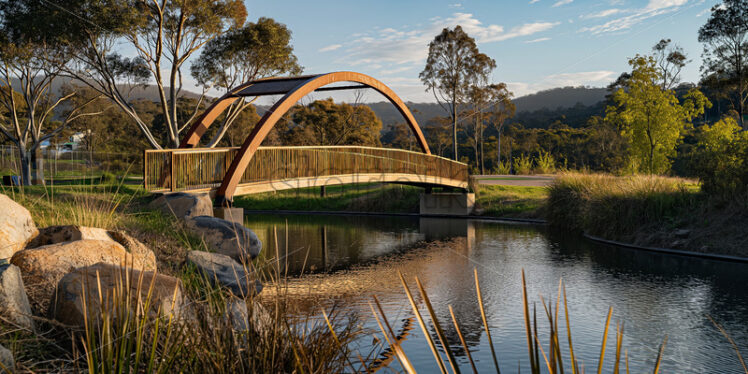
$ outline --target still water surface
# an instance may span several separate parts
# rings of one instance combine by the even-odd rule
[[[662,340],[667,335],[668,339],[661,373],[742,373],[742,369],[730,344],[704,315],[710,315],[724,326],[744,353],[748,354],[748,265],[658,254],[602,245],[576,236],[552,232],[542,227],[481,221],[382,216],[278,215],[249,215],[245,223],[263,239],[265,255],[276,253],[273,237],[277,236],[281,255],[288,249],[288,273],[331,272],[328,298],[340,300],[346,308],[371,317],[369,306],[372,294],[378,296],[395,331],[413,327],[402,347],[419,372],[432,372],[438,370],[422,333],[413,319],[413,313],[396,275],[398,270],[406,274],[414,291],[413,275],[421,278],[463,371],[471,370],[450,319],[448,305],[452,305],[472,355],[481,372],[493,371],[493,363],[476,302],[473,269],[478,270],[493,338],[503,372],[529,371],[521,298],[521,269],[526,273],[531,301],[537,302],[539,327],[542,332],[547,331],[539,295],[555,301],[559,279],[563,278],[566,285],[575,351],[588,373],[596,371],[605,318],[609,307],[613,307],[613,321],[625,323],[623,346],[628,351],[631,373],[651,372]],[[390,267],[375,267],[340,276],[340,270],[367,263],[393,252],[406,253]],[[604,372],[612,372],[615,333],[610,333]],[[418,250],[430,242],[458,237],[431,250]],[[373,317],[364,320],[366,327],[378,329]],[[344,292],[352,283],[360,287],[353,292]]]

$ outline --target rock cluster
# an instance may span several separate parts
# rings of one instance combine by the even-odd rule
[[[158,273],[155,254],[143,243],[123,232],[83,226],[55,226],[37,229],[28,210],[0,193],[0,203],[5,209],[0,218],[0,312],[4,320],[19,328],[35,332],[34,311],[73,328],[82,328],[85,321],[99,321],[104,310],[111,310],[114,303],[127,303],[140,306],[138,311],[152,316],[169,317],[190,321],[195,315],[179,279]],[[214,217],[209,195],[177,194],[163,195],[151,203],[151,207],[184,220],[186,227],[201,238],[211,252],[189,251],[186,263],[216,285],[225,288],[235,295],[227,303],[226,319],[238,330],[246,330],[251,325],[270,325],[269,316],[259,305],[248,311],[246,302],[262,291],[262,284],[258,281],[249,261],[259,255],[262,245],[255,233],[238,223]],[[0,345],[0,369],[15,370],[15,362],[11,351]],[[49,300],[48,308],[40,300]],[[34,291],[27,295],[27,289]]]

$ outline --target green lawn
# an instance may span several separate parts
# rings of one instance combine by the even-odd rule
[[[543,209],[548,196],[548,189],[544,187],[511,186],[489,185],[481,185],[476,196],[476,202],[479,208],[479,213],[486,216],[528,218],[541,218]]]

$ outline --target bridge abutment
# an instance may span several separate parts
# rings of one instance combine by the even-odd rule
[[[454,215],[459,216],[470,215],[473,211],[475,203],[475,193],[425,193],[420,195],[420,215]]]

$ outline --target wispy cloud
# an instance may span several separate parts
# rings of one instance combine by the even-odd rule
[[[493,24],[485,25],[471,14],[467,13],[454,13],[451,17],[445,18],[438,17],[431,19],[431,23],[424,27],[416,29],[395,29],[391,28],[383,29],[361,36],[343,44],[342,48],[345,54],[338,61],[352,66],[375,63],[397,66],[423,62],[427,55],[429,42],[446,27],[452,27],[459,25],[479,43],[486,43],[497,42],[519,37],[528,36],[548,30],[559,24],[558,22],[536,22],[524,24],[507,29],[500,25]]]
[[[530,4],[534,4],[538,2],[539,1],[541,0],[530,0],[529,3]]]
[[[593,13],[580,16],[580,18],[589,19],[599,18],[603,18],[618,14],[622,12],[622,10],[617,8],[613,8]]]
[[[573,0],[560,0],[558,1],[551,6],[553,7],[557,7],[568,4],[573,2]]]
[[[625,30],[650,18],[677,11],[690,0],[649,0],[648,4],[642,8],[636,8],[618,12],[619,13],[625,13],[626,15],[609,21],[602,24],[589,27],[582,28],[580,32],[589,32],[595,34],[614,32]]]
[[[333,44],[324,47],[318,50],[320,52],[324,52],[333,51],[338,49],[342,47],[342,44]]]
[[[462,8],[463,4],[461,3],[452,3],[454,4],[449,4],[448,7],[451,8]]]
[[[532,43],[536,43],[550,40],[552,38],[546,37],[542,37],[544,38],[539,38],[523,42],[527,44]]]

